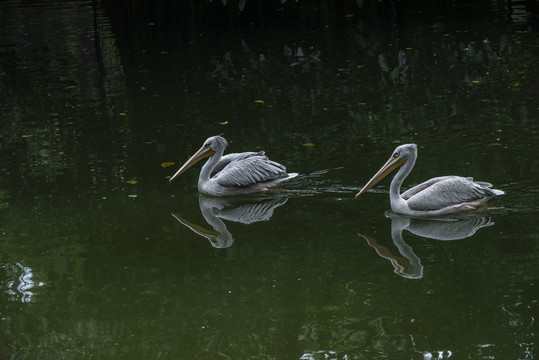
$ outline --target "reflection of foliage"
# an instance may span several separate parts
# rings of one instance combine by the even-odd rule
[[[340,33],[333,38],[327,30],[317,30],[329,39],[328,43],[313,41],[312,51],[316,66],[312,66],[306,61],[299,72],[292,65],[299,65],[300,61],[292,61],[287,58],[310,46],[288,47],[289,42],[284,42],[284,52],[279,51],[280,46],[264,47],[258,44],[255,50],[250,40],[242,40],[241,51],[228,51],[224,57],[215,57],[212,74],[221,93],[245,104],[255,98],[263,99],[274,108],[287,109],[298,119],[293,125],[300,130],[312,124],[311,131],[321,129],[326,134],[329,127],[340,128],[331,131],[339,132],[348,117],[353,129],[366,129],[370,121],[376,126],[367,134],[372,137],[391,133],[427,129],[435,122],[438,129],[449,129],[455,121],[483,121],[497,115],[499,110],[477,112],[478,118],[465,118],[469,112],[462,111],[463,107],[486,105],[494,98],[502,101],[502,106],[517,84],[515,77],[534,78],[535,72],[529,72],[525,61],[520,65],[521,71],[513,67],[526,58],[526,52],[514,46],[516,40],[507,32],[490,32],[479,34],[448,21],[430,26],[398,28],[398,32],[377,32],[377,25],[359,12],[358,21],[353,15],[347,25],[347,38],[344,42]],[[320,127],[325,111],[343,119]],[[336,51],[351,53],[345,64],[334,62]],[[383,6],[365,3],[369,11],[382,11]],[[398,12],[399,8],[391,8],[392,12]]]
[[[307,350],[303,357],[306,359],[323,359],[330,353],[333,358],[339,358],[355,356],[351,358],[358,358],[359,354],[368,358],[368,353],[390,354],[405,351],[409,351],[410,345],[405,343],[407,339],[391,339],[384,329],[382,324],[383,320],[379,318],[375,319],[363,319],[347,318],[345,319],[326,320],[322,321],[318,319],[312,321],[312,323],[304,325],[298,339],[304,343]],[[322,349],[332,349],[325,351]],[[358,353],[358,349],[362,350]]]
[[[137,206],[125,199],[95,200],[82,198],[75,203],[59,199],[44,199],[33,204],[38,209],[29,213],[26,206],[11,216],[25,219],[25,228],[3,227],[10,236],[2,235],[0,285],[3,290],[22,273],[16,265],[19,258],[25,257],[25,266],[33,262],[34,280],[45,284],[33,288],[33,303],[24,305],[19,300],[25,293],[0,299],[2,305],[4,352],[20,359],[34,359],[44,352],[54,358],[151,358],[158,350],[177,358],[205,359],[222,357],[264,359],[300,358],[317,360],[326,358],[371,359],[404,358],[429,352],[483,355],[485,350],[475,344],[495,343],[497,354],[524,354],[526,344],[533,344],[533,320],[536,308],[531,274],[537,255],[532,243],[523,259],[520,248],[510,263],[499,265],[500,254],[478,264],[469,259],[471,245],[474,255],[497,251],[509,238],[452,247],[435,252],[439,257],[429,259],[426,265],[436,267],[450,266],[432,281],[403,283],[382,265],[383,272],[363,253],[365,248],[351,245],[347,229],[355,227],[356,219],[341,224],[342,211],[329,211],[328,219],[305,223],[320,211],[316,202],[285,208],[280,220],[245,227],[238,244],[225,252],[215,252],[206,242],[177,231],[163,207],[167,200],[157,198]],[[180,202],[190,214],[196,211],[196,196],[192,208]],[[508,293],[498,285],[508,284],[514,292]],[[321,237],[311,238],[313,229]],[[527,223],[523,218],[515,227]],[[483,269],[480,275],[472,270]],[[455,261],[443,260],[444,255]]]
[[[21,182],[31,189],[35,183],[52,184],[68,172],[87,171],[91,162],[97,157],[101,147],[112,137],[120,138],[125,125],[112,119],[125,120],[119,113],[126,110],[121,97],[123,86],[123,72],[110,30],[102,14],[93,10],[91,6],[57,7],[52,6],[47,10],[54,14],[54,21],[41,21],[40,14],[30,7],[5,7],[4,37],[0,39],[10,51],[0,52],[0,89],[4,95],[2,103],[0,146],[4,180]],[[97,129],[102,129],[100,141],[92,134]],[[111,123],[105,126],[109,118]]]
[[[366,56],[359,62],[349,63],[347,68],[342,68],[334,79],[320,76],[320,72],[330,64],[319,59],[325,54],[318,52],[301,57],[301,61],[291,61],[286,57],[295,53],[287,47],[283,55],[270,57],[263,53],[255,55],[249,52],[233,55],[230,51],[220,60],[214,60],[213,78],[218,79],[219,90],[225,94],[242,89],[254,91],[258,97],[275,104],[281,104],[285,98],[292,102],[292,109],[306,107],[300,103],[309,100],[307,107],[316,104],[333,104],[352,107],[361,112],[361,106],[365,109],[377,111],[395,110],[420,97],[422,101],[432,103],[436,107],[435,99],[441,96],[448,97],[454,102],[467,95],[484,96],[493,91],[506,92],[509,84],[507,76],[508,70],[506,57],[510,56],[511,52],[507,50],[507,38],[504,34],[498,50],[494,50],[489,41],[471,42],[465,45],[455,37],[451,39],[440,35],[440,39],[430,45],[434,48],[434,59],[424,52],[418,44],[418,50],[381,51],[376,55]],[[293,80],[297,85],[290,87],[284,79]],[[311,78],[301,82],[303,74],[309,74]],[[301,64],[301,72],[295,72],[293,67]],[[316,105],[315,113],[322,111],[322,105]],[[307,66],[313,63],[318,65],[315,67]],[[376,99],[384,101],[378,105]],[[333,97],[331,102],[329,96]]]

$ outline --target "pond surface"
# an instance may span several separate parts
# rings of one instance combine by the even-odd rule
[[[538,2],[385,2],[373,1],[325,2],[250,1],[177,2],[165,0],[150,2],[3,1],[0,10],[0,352],[5,359],[538,359],[539,255],[539,160],[539,41]],[[487,209],[450,218],[421,220],[391,214],[389,203],[389,177],[356,200],[353,195],[372,177],[400,143],[418,143],[418,160],[404,187],[441,175],[462,175],[489,182],[507,194],[492,199]],[[167,180],[211,135],[225,134],[230,152],[261,151],[300,175],[269,194],[219,199],[197,194],[198,164],[170,184]]]

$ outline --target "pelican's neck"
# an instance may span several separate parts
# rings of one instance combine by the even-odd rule
[[[404,180],[409,174],[414,166],[416,158],[414,157],[407,160],[401,167],[393,179],[390,185],[390,199],[391,203],[401,200],[400,193],[400,189],[402,184]]]
[[[207,161],[203,166],[199,175],[198,184],[198,188],[201,189],[201,187],[209,181],[211,177],[211,174],[213,170],[221,158],[223,154],[223,150],[219,150],[218,152],[215,152],[215,154],[209,157]]]

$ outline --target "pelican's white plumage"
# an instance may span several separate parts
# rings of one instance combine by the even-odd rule
[[[223,156],[224,151],[229,143],[221,136],[212,136],[205,141],[203,145],[168,181],[171,181],[203,158],[210,157],[201,170],[198,181],[198,189],[200,193],[215,196],[240,195],[266,191],[282,182],[298,175],[297,173],[287,173],[285,166],[268,159],[263,151],[255,152],[234,153]]]
[[[492,197],[504,194],[502,190],[491,189],[492,184],[486,182],[474,181],[472,177],[449,176],[436,177],[415,186],[400,194],[401,185],[414,166],[417,156],[417,144],[406,144],[397,147],[388,161],[369,181],[356,196],[356,198],[368,190],[393,170],[400,167],[398,172],[393,179],[390,186],[390,201],[392,212],[414,216],[435,216],[476,209],[482,206]]]

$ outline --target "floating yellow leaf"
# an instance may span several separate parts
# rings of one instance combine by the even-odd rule
[[[131,184],[137,184],[138,182],[139,181],[132,179],[134,180],[127,180],[126,183]]]
[[[223,121],[225,122],[218,122],[218,124],[223,125],[227,125],[228,123],[228,121]]]
[[[160,165],[164,168],[171,166],[175,164],[174,162],[165,162]]]
[[[77,88],[77,86],[66,86],[65,89],[70,89]]]
[[[411,49],[413,48],[410,47],[406,48],[406,50],[413,50]]]
[[[262,100],[255,100],[254,102],[258,104],[264,104],[264,101]]]
[[[347,14],[346,13],[345,18],[351,18],[355,16],[352,14]]]
[[[481,82],[477,80],[472,80],[472,83],[474,84],[478,84]]]
[[[119,113],[120,116],[126,116],[126,113],[122,112],[123,113]]]
[[[135,198],[139,195],[134,194],[130,194],[130,195],[127,196],[131,198]]]
[[[315,144],[313,143],[305,143],[303,144],[302,145],[302,146],[311,147],[315,146]]]
[[[143,143],[147,145],[152,144],[152,141],[147,141]]]
[[[357,65],[356,68],[359,69],[363,68],[366,66],[364,65]]]

